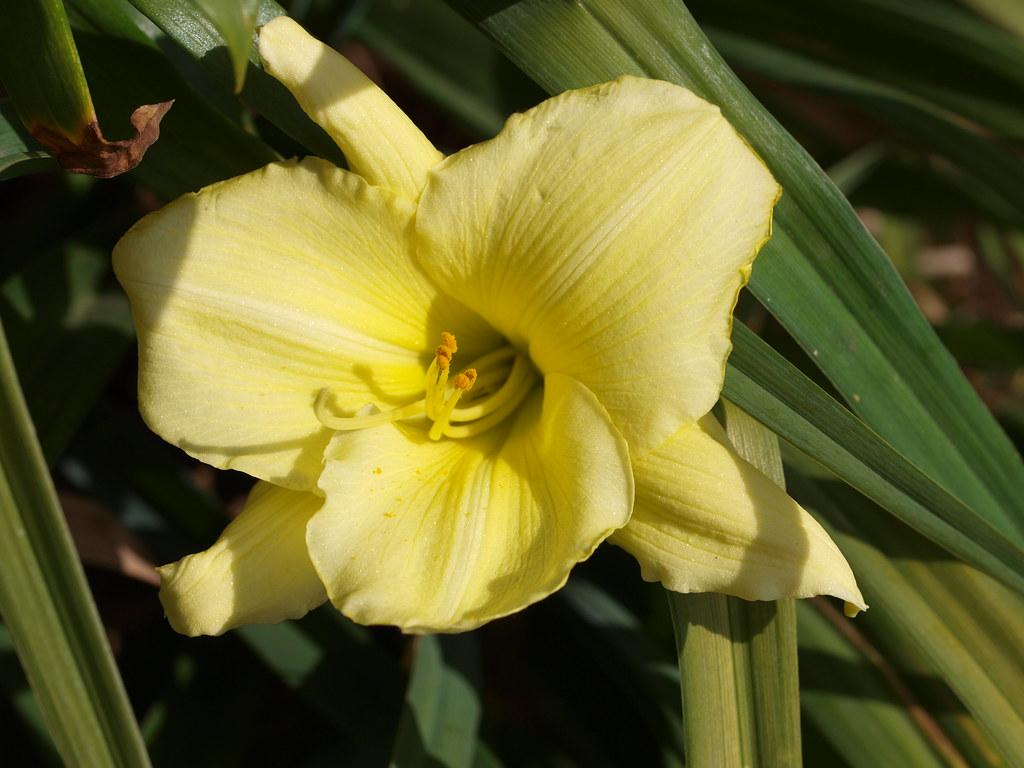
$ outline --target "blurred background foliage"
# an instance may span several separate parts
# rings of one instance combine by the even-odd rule
[[[274,157],[312,152],[343,162],[325,135],[289,111],[288,94],[252,65],[237,99],[238,72],[214,26],[177,12],[186,0],[68,0],[66,6],[100,122],[114,139],[127,134],[127,116],[137,105],[175,99],[159,140],[136,170],[110,181],[63,173],[21,127],[8,100],[0,100],[0,316],[41,445],[152,761],[157,766],[303,765],[552,766],[681,765],[683,740],[672,619],[661,587],[642,583],[633,559],[608,546],[575,571],[568,587],[547,601],[467,635],[413,639],[390,630],[357,627],[327,608],[297,622],[237,630],[221,638],[186,639],[173,634],[161,615],[153,566],[208,546],[243,502],[250,479],[193,462],[148,431],[136,411],[134,337],[126,301],[110,271],[110,248],[136,219],[183,192],[258,167]],[[690,0],[692,15],[753,93],[831,175],[899,270],[917,303],[1015,445],[1024,441],[1024,57],[1021,6],[1013,0],[777,0]],[[873,609],[851,623],[827,600],[802,601],[797,607],[804,761],[808,765],[1021,765],[1024,736],[1024,613],[1020,596],[943,551],[846,486],[803,452],[783,444],[790,492],[824,521],[850,560]],[[292,0],[286,11],[369,73],[446,153],[496,134],[507,115],[547,96],[472,23],[440,0]],[[0,625],[0,753],[11,766],[60,764],[5,627]],[[738,311],[744,322],[828,392],[839,396],[811,359],[762,305],[745,295]]]

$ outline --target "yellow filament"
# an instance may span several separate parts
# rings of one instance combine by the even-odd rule
[[[481,418],[472,421],[456,424],[447,423],[443,430],[443,435],[452,438],[467,438],[480,434],[497,425],[513,413],[522,403],[530,393],[537,380],[536,375],[530,370],[527,377],[522,384],[509,391],[509,393],[495,409]]]
[[[444,332],[424,378],[424,396],[415,402],[387,411],[366,415],[340,416],[332,411],[330,390],[324,389],[319,392],[314,407],[315,416],[326,427],[339,431],[357,430],[426,416],[432,423],[428,433],[431,440],[439,440],[442,436],[466,437],[478,434],[495,425],[511,414],[523,401],[537,382],[537,375],[526,357],[518,355],[513,347],[505,346],[477,359],[472,366],[450,379],[452,360],[458,347],[454,334]],[[456,408],[462,397],[476,386],[479,396],[472,398],[468,407]]]
[[[483,396],[491,393],[486,390],[495,385],[503,384],[510,374],[510,367],[506,366],[480,373],[474,389],[474,396]]]
[[[424,415],[426,410],[425,400],[421,400],[393,410],[362,416],[344,417],[337,416],[330,412],[327,400],[332,396],[328,389],[322,389],[319,393],[314,406],[315,416],[324,426],[337,431],[347,431],[358,430],[390,423],[396,421]]]
[[[491,396],[479,402],[468,407],[455,409],[452,413],[451,422],[460,422],[473,421],[494,412],[510,400],[521,402],[523,394],[531,388],[536,378],[529,362],[523,356],[517,356],[507,379],[500,389]]]
[[[449,423],[453,410],[463,394],[473,387],[477,379],[477,370],[470,368],[456,376],[453,382],[453,392],[445,402],[436,416],[428,434],[431,440],[439,440]]]
[[[442,343],[435,350],[435,356],[428,369],[425,382],[426,398],[426,412],[429,418],[433,419],[443,406],[451,362],[458,347],[455,336],[448,332],[442,332],[441,339]]]
[[[483,356],[473,361],[469,367],[479,371],[487,371],[491,369],[516,355],[516,349],[509,345],[506,345]]]

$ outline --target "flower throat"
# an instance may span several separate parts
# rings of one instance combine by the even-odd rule
[[[326,388],[319,392],[314,408],[317,419],[326,427],[338,431],[360,430],[398,421],[426,419],[430,424],[428,435],[434,441],[442,437],[463,438],[475,436],[504,421],[523,402],[538,380],[538,376],[528,358],[508,344],[479,358],[455,376],[450,376],[452,363],[458,347],[455,335],[443,331],[439,345],[425,375],[423,397],[415,402],[388,411],[345,417],[332,413],[328,402],[333,394]]]

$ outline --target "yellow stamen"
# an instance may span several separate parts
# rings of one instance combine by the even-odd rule
[[[323,389],[317,396],[314,407],[315,416],[326,427],[340,431],[357,430],[425,416],[432,422],[428,435],[434,441],[443,436],[464,437],[479,434],[507,417],[520,405],[536,384],[538,376],[526,357],[518,355],[513,347],[505,346],[477,359],[474,364],[449,380],[452,361],[458,346],[454,334],[444,332],[424,378],[424,395],[420,400],[388,411],[352,416],[340,416],[332,409],[330,389]],[[457,409],[457,403],[475,387],[477,391],[469,398],[467,407]]]
[[[476,420],[493,412],[512,400],[518,405],[535,382],[536,377],[529,362],[523,356],[517,356],[510,373],[501,388],[491,396],[466,408],[461,408],[454,410],[450,421],[457,422],[463,422]]]
[[[425,383],[426,397],[426,412],[429,418],[434,419],[443,406],[445,393],[452,359],[457,349],[457,342],[454,335],[446,331],[441,334],[441,344],[435,350],[435,356],[428,370]]]
[[[315,402],[314,409],[316,417],[324,426],[337,431],[352,431],[381,425],[397,421],[424,415],[425,411],[425,401],[421,400],[405,406],[388,411],[361,416],[341,417],[331,413],[328,403],[331,393],[328,389],[321,389]]]
[[[454,424],[448,423],[443,430],[444,436],[455,438],[465,438],[477,435],[495,426],[512,414],[522,403],[533,389],[538,380],[537,375],[527,361],[517,357],[520,373],[516,375],[516,366],[505,385],[497,393],[472,407],[453,412],[451,420],[455,419],[456,414],[460,415],[466,420],[462,423]]]
[[[453,391],[440,409],[428,434],[431,440],[439,440],[449,423],[454,408],[465,392],[469,391],[475,383],[478,375],[475,369],[470,368],[456,376],[452,383]]]
[[[475,369],[471,368],[457,375],[453,382],[453,387],[463,393],[469,391],[477,381],[478,375]]]

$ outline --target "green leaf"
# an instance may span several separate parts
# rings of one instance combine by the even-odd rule
[[[739,322],[733,328],[733,352],[729,361],[723,394],[778,435],[835,473],[839,478],[872,499],[896,517],[947,550],[1024,594],[1024,555],[1019,548],[958,499],[928,477],[863,422],[827,394]]]
[[[479,683],[479,650],[475,634],[468,633],[460,635],[426,635],[415,640],[416,652],[402,718],[400,722],[390,765],[394,768],[441,766],[448,768],[472,768],[477,752],[477,732],[481,716],[481,705],[477,690]]]
[[[896,127],[908,143],[913,143],[919,151],[939,154],[957,165],[961,173],[974,177],[985,186],[988,194],[998,196],[999,203],[1013,210],[1018,217],[1024,218],[1024,164],[1017,155],[962,125],[962,119],[944,112],[924,99],[905,92],[896,87],[865,78],[763,43],[756,39],[716,30],[708,30],[709,36],[725,57],[735,65],[757,72],[787,84],[806,87],[828,94],[842,97],[861,106],[876,118],[881,118]]]
[[[329,607],[311,614],[300,621],[240,628],[236,633],[282,681],[328,721],[336,732],[347,736],[356,747],[359,764],[380,765],[386,762],[398,722],[403,683],[399,666],[374,643],[368,630],[349,621]]]
[[[253,170],[277,158],[276,154],[257,137],[246,131],[228,116],[208,105],[173,67],[162,51],[139,26],[138,13],[124,0],[69,0],[68,5],[84,67],[93,86],[92,93],[101,118],[123,112],[129,104],[174,99],[174,106],[162,123],[160,140],[151,147],[144,160],[133,173],[162,198],[169,199],[217,181]]]
[[[187,53],[202,64],[217,82],[228,88],[233,82],[233,71],[228,60],[226,44],[222,36],[207,18],[200,12],[192,0],[131,0],[132,4]],[[266,117],[289,136],[315,155],[329,160],[344,168],[345,162],[340,150],[321,127],[311,121],[287,89],[257,66],[258,57],[254,47],[250,47],[248,54],[250,64],[240,97],[245,103]],[[284,13],[284,9],[272,0],[260,0],[257,15],[257,26],[265,24],[273,18]]]
[[[904,534],[860,496],[835,484],[826,484],[796,475],[791,477],[794,494],[820,519],[850,562],[870,608],[862,621],[873,628],[873,637],[891,643],[890,651],[901,651],[903,656],[937,671],[965,705],[1011,765],[1024,764],[1024,688],[1006,683],[1024,678],[1024,663],[1019,650],[1019,637],[1024,628],[1024,602],[961,563],[943,560],[936,550],[918,537]]]
[[[667,592],[679,656],[679,667],[683,710],[684,750],[687,765],[696,768],[715,766],[726,768],[757,765],[749,702],[751,670],[743,652],[750,635],[742,614],[733,617],[731,609],[734,600],[724,595],[710,593],[684,595]],[[734,653],[734,644],[740,647]]]
[[[17,2],[5,7],[3,23],[0,27],[0,78],[24,125],[33,133],[42,128],[73,141],[81,140],[89,124],[96,121],[96,115],[65,11],[61,0],[34,0],[30,2]]]
[[[1016,0],[961,0],[964,4],[973,8],[981,14],[991,19],[1024,41],[1024,10]]]
[[[688,767],[800,765],[800,742],[794,602],[750,603],[728,596],[708,593],[684,595],[668,592],[669,603],[679,651],[680,678],[683,707],[684,750]]]
[[[24,387],[28,404],[47,462],[52,465],[68,445],[95,402],[99,397],[134,338],[128,303],[122,291],[112,284],[109,253],[70,242],[66,248],[51,254],[39,254],[27,268],[5,283],[0,291],[0,315],[7,329],[11,350]]]
[[[944,765],[915,725],[904,703],[897,700],[873,666],[809,601],[800,601],[797,607],[799,630],[801,701],[805,715],[852,768],[876,768],[881,765],[901,765],[939,768]]]
[[[997,530],[1018,542],[1024,541],[1023,487],[1024,463],[929,327],[887,258],[862,225],[851,207],[813,160],[757,102],[724,63],[681,3],[659,0],[633,4],[596,0],[584,4],[537,1],[472,3],[462,0],[452,3],[486,30],[515,62],[550,92],[592,84],[628,73],[675,81],[714,102],[762,156],[784,187],[784,196],[776,210],[776,233],[755,264],[750,289],[785,326],[857,412],[896,449],[972,507]]]
[[[28,132],[48,150],[65,170],[106,178],[119,175],[137,166],[150,146],[159,138],[161,120],[173,104],[172,100],[143,104],[135,103],[119,112],[113,124],[117,125],[129,115],[133,133],[129,138],[113,141],[104,137],[63,3],[59,0],[38,0],[13,5],[0,28],[0,75]]]
[[[225,42],[231,59],[234,77],[234,93],[241,92],[244,82],[257,15],[258,0],[194,0],[198,6],[213,23]]]
[[[763,763],[767,765],[798,765],[801,752],[795,603],[792,599],[773,602],[748,602],[734,600],[745,615],[745,622],[753,631],[748,651],[752,671],[754,720],[757,749]],[[778,441],[775,435],[741,409],[725,399],[723,406],[727,434],[738,454],[757,468],[779,486],[785,490],[785,479]]]
[[[943,0],[848,0],[844,2],[817,3],[812,0],[792,0],[771,6],[752,0],[726,0],[722,2],[692,0],[690,7],[706,32],[718,28],[810,60],[809,66],[822,65],[880,85],[889,86],[917,99],[925,99],[943,109],[980,124],[997,135],[1015,139],[1024,138],[1024,89],[1024,46],[997,27]],[[726,60],[735,66],[736,62],[723,50]]]
[[[557,595],[557,599],[565,601],[582,620],[581,626],[567,622],[566,631],[574,632],[581,647],[589,648],[597,663],[618,688],[618,698],[635,706],[661,745],[662,764],[667,768],[683,765],[683,742],[680,724],[678,669],[676,663],[669,663],[635,615],[605,591],[588,581],[574,576]]]
[[[31,735],[31,740],[36,752],[32,759],[41,760],[45,766],[60,766],[61,762],[55,748],[54,743],[48,732],[39,704],[26,679],[19,663],[11,634],[4,625],[0,624],[0,689]]]
[[[679,656],[686,762],[687,766],[800,766],[801,760],[796,618],[794,601],[750,602],[718,594],[668,594]],[[784,488],[784,477],[777,438],[737,407],[725,401],[727,435],[739,454]]]
[[[16,376],[4,334],[0,333],[0,578],[0,608],[63,760],[72,765],[119,766],[148,766],[147,756],[54,491]]]
[[[21,124],[10,101],[6,99],[0,99],[0,181],[28,174],[56,169],[57,165],[51,156],[39,147],[38,143],[31,138]]]
[[[444,0],[412,0],[408,2],[375,2],[353,25],[352,33],[397,69],[416,89],[462,121],[481,139],[489,138],[499,131],[509,113],[529,107],[543,99],[543,92],[504,58],[482,33],[445,5]]]

